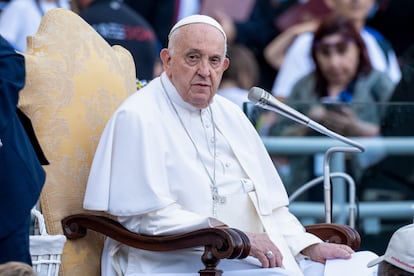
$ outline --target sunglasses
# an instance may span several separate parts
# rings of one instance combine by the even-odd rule
[[[333,43],[319,42],[315,44],[315,50],[321,54],[325,56],[329,56],[334,52],[338,53],[338,54],[342,55],[347,52],[348,49],[350,44],[354,42],[354,40],[349,38],[348,39],[344,39],[340,41]]]

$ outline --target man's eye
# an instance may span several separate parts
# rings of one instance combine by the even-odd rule
[[[199,58],[197,55],[189,55],[188,57],[187,55],[187,60],[190,64],[194,64],[198,62]]]
[[[220,65],[221,60],[219,59],[221,58],[214,58],[210,60],[210,64],[211,63],[213,67],[218,67],[216,66]]]

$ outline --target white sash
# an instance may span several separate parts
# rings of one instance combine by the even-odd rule
[[[278,227],[275,220],[273,219],[272,215],[264,216],[259,214],[259,217],[265,230],[269,237],[272,241],[278,248],[281,252],[283,257],[283,266],[288,272],[289,270],[289,275],[296,276],[303,276],[303,273],[299,267],[286,242],[282,235],[278,232]],[[256,193],[253,191],[248,193],[250,198],[254,205],[256,209],[256,213],[260,214],[258,207]]]
[[[227,224],[244,231],[258,233],[266,232],[271,240],[276,245],[283,255],[283,266],[289,273],[289,275],[296,276],[303,276],[303,273],[299,267],[286,242],[282,235],[279,233],[277,224],[271,215],[265,216],[261,216],[256,203],[257,199],[255,191],[250,191],[246,194],[244,193],[230,196],[226,196],[226,203],[224,204],[218,205],[217,214],[217,218]]]

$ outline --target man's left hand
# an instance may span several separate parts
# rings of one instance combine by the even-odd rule
[[[309,246],[302,251],[302,254],[308,256],[311,260],[322,263],[325,263],[327,259],[333,259],[337,258],[344,259],[349,259],[354,251],[348,246],[343,244],[327,243],[318,243]]]

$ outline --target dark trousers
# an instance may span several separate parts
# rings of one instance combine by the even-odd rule
[[[0,238],[0,264],[5,263],[11,261],[16,261],[26,263],[32,265],[30,252],[29,235],[31,219],[31,216],[29,215],[23,224],[18,227],[11,233],[5,237]],[[0,225],[1,228],[1,222]]]

